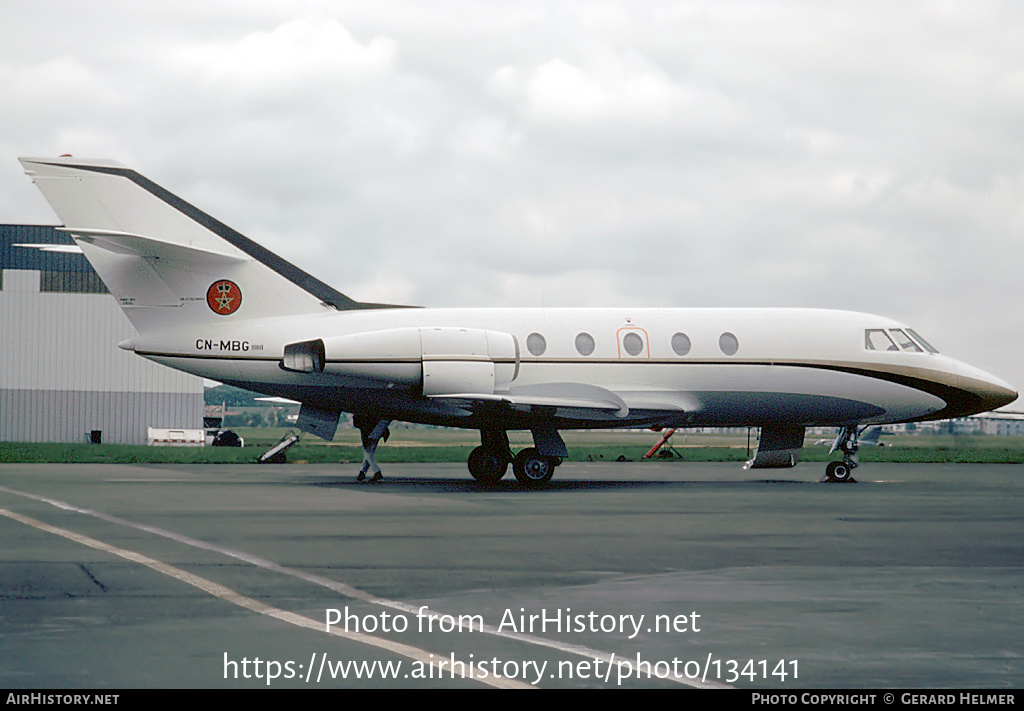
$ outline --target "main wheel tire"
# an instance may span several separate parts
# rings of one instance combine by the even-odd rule
[[[826,468],[826,474],[828,481],[835,482],[846,482],[852,477],[852,470],[850,466],[844,462],[840,461],[833,461],[828,464]]]
[[[501,453],[481,446],[476,448],[470,453],[467,463],[470,472],[474,479],[482,484],[495,484],[506,474],[508,465],[508,458]]]
[[[518,453],[513,461],[513,471],[516,478],[521,484],[533,487],[542,486],[548,483],[552,477],[556,463],[556,458],[548,457],[540,454],[536,448],[527,448]]]

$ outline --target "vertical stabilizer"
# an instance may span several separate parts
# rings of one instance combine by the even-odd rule
[[[20,161],[64,224],[64,230],[74,238],[140,334],[199,323],[223,323],[225,319],[246,319],[319,312],[328,309],[355,309],[372,307],[352,300],[132,170],[114,162],[65,157],[52,159],[24,158]]]

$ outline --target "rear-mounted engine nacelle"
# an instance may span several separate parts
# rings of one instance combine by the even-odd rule
[[[325,373],[410,386],[421,386],[424,395],[489,394],[505,389],[518,376],[519,350],[515,337],[508,333],[478,329],[438,327],[390,329],[293,343],[285,346],[281,367],[286,370],[305,373]]]

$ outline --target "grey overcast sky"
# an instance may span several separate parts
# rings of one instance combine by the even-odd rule
[[[0,29],[0,222],[54,224],[56,219],[16,162],[19,155],[105,157],[130,166],[356,299],[437,306],[809,306],[867,311],[902,319],[943,350],[1024,388],[1024,323],[1020,295],[1024,209],[1024,4],[1008,1],[624,0],[620,1],[267,1],[4,0]]]

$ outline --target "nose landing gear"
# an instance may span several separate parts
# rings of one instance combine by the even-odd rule
[[[830,450],[830,454],[838,450],[843,453],[843,461],[831,461],[826,467],[826,481],[832,483],[856,483],[852,476],[852,470],[859,466],[859,460],[856,453],[859,446],[858,441],[859,433],[856,425],[842,427]]]

